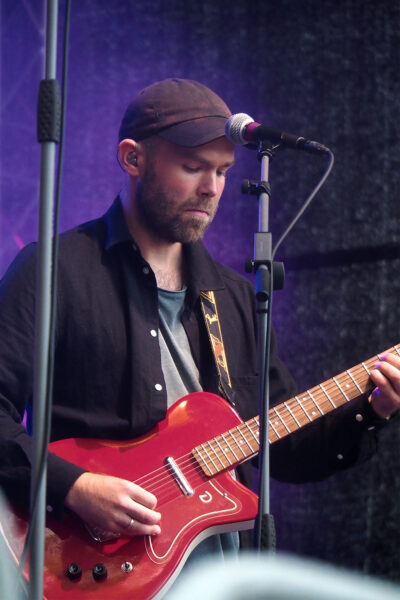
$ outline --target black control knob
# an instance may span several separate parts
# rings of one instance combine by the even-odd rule
[[[101,563],[98,563],[93,567],[92,572],[93,576],[96,581],[104,580],[107,576],[107,569],[105,565]]]
[[[67,568],[66,571],[67,577],[71,580],[76,580],[80,578],[82,574],[82,570],[81,566],[77,563],[70,563]]]

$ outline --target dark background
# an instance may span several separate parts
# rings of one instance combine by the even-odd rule
[[[332,176],[279,252],[287,271],[286,288],[275,295],[273,320],[279,336],[280,353],[303,390],[400,341],[399,328],[400,257],[399,196],[400,169],[399,102],[400,3],[389,0],[263,0],[145,1],[79,0],[72,3],[66,144],[61,217],[61,230],[103,213],[118,191],[123,178],[115,159],[119,121],[125,106],[138,90],[154,81],[172,76],[195,78],[217,91],[235,112],[247,112],[257,120],[321,141],[333,150],[337,159]],[[382,434],[379,454],[371,461],[318,484],[299,486],[273,483],[272,508],[277,520],[278,548],[400,580],[400,526],[399,421],[393,421]],[[20,247],[37,237],[39,147],[36,141],[36,99],[39,80],[43,77],[45,8],[40,0],[2,0],[0,7],[1,67],[0,76],[1,178],[0,213],[0,270],[2,274]],[[242,272],[244,259],[252,255],[253,233],[258,223],[256,200],[240,195],[239,181],[244,177],[257,178],[259,169],[254,153],[240,149],[215,223],[205,239],[215,257]],[[325,159],[287,150],[278,154],[271,165],[271,226],[275,241],[311,189],[325,166]],[[60,2],[60,22],[64,13],[64,2]]]

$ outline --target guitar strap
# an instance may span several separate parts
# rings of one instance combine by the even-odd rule
[[[219,378],[219,391],[223,397],[232,403],[233,392],[227,363],[225,350],[214,292],[212,291],[203,291],[200,293],[201,305],[203,314],[218,374]]]

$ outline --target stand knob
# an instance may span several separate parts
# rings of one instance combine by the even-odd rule
[[[254,264],[252,259],[251,258],[247,258],[245,262],[245,272],[250,273],[252,273],[253,272]]]

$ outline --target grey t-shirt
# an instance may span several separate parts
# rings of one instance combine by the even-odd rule
[[[186,288],[179,291],[170,291],[158,288],[159,312],[159,339],[162,367],[167,390],[168,406],[172,405],[175,401],[189,393],[202,390],[199,379],[199,372],[193,358],[186,333],[181,321],[186,292]]]
[[[168,406],[172,405],[176,400],[189,393],[202,390],[199,378],[199,372],[192,355],[186,333],[181,321],[186,292],[186,288],[179,291],[170,291],[158,288],[159,314],[159,341],[161,353],[161,363],[167,390]],[[211,554],[222,559],[226,553],[237,552],[239,547],[239,537],[237,532],[217,534],[204,540],[194,549],[185,566],[185,571],[201,557]]]

